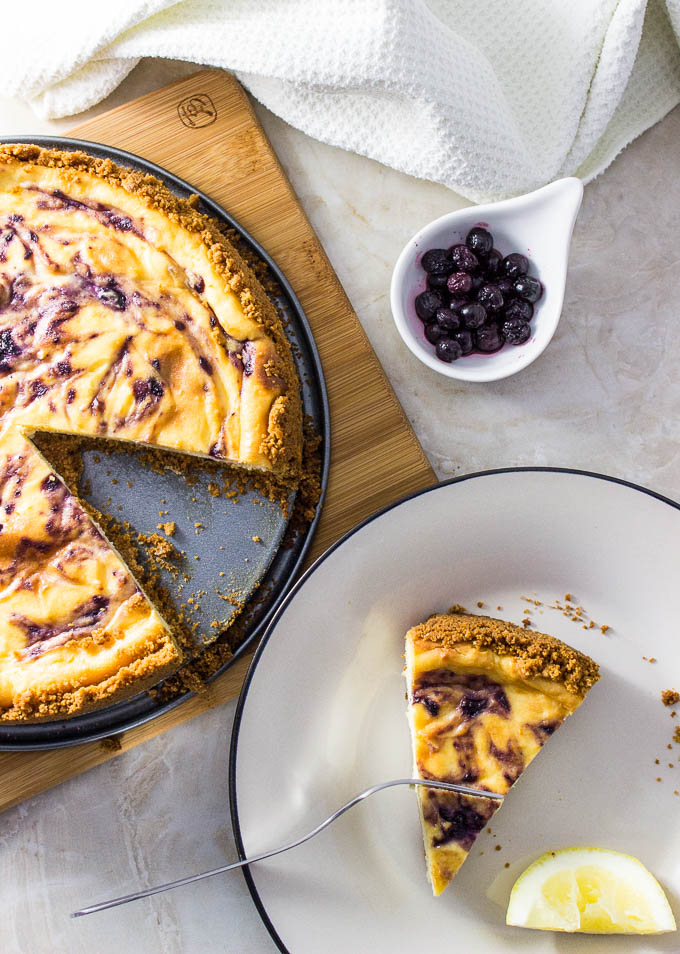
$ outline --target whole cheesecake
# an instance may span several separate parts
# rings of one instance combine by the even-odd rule
[[[126,441],[222,461],[293,484],[301,473],[302,425],[299,386],[289,344],[277,313],[261,285],[216,222],[197,211],[194,201],[179,199],[152,176],[83,154],[15,144],[0,147],[0,489],[3,510],[0,514],[0,720],[17,722],[68,716],[115,701],[153,684],[177,667],[181,655],[163,621],[114,550],[29,439],[34,431],[48,431]]]
[[[599,677],[598,666],[592,659],[553,637],[493,618],[453,612],[433,616],[406,633],[405,672],[408,689],[408,714],[412,737],[415,777],[457,783],[505,796],[517,779],[567,717],[576,710]],[[460,869],[478,835],[503,802],[429,788],[420,788],[418,794],[428,875],[435,895],[439,895]]]

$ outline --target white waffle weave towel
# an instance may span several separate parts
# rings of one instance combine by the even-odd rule
[[[26,98],[43,118],[77,113],[103,99],[143,57],[156,56],[193,61],[232,70],[257,99],[290,123],[321,140],[371,157],[411,174],[443,183],[477,202],[527,191],[564,174],[577,174],[588,180],[603,170],[623,147],[680,102],[680,0],[223,0],[37,0],[30,13],[2,18],[5,37],[0,85],[5,94]]]

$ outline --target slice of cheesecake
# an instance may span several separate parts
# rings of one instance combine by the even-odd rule
[[[458,612],[433,616],[406,633],[405,674],[408,686],[408,715],[412,735],[415,777],[454,782],[505,795],[550,736],[579,705],[600,676],[596,662],[557,639],[497,619]],[[464,796],[440,790],[420,788],[418,794],[428,874],[435,896],[440,894],[459,870],[478,835],[502,802]]]
[[[120,701],[157,683],[176,669],[182,657],[167,626],[140,589],[124,563],[77,500],[35,448],[19,431],[15,430],[0,439],[0,722],[13,723],[61,719]]]

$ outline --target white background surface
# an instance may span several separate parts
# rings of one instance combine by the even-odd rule
[[[601,178],[588,185],[575,231],[563,319],[549,348],[537,362],[517,376],[494,384],[472,385],[450,381],[424,367],[402,344],[390,317],[388,293],[392,264],[407,238],[430,219],[466,204],[445,188],[417,180],[311,140],[258,107],[258,114],[440,478],[497,466],[543,464],[588,468],[633,480],[673,497],[680,497],[680,384],[677,370],[680,363],[680,194],[677,144],[680,139],[680,108],[632,145]],[[234,703],[203,716],[7,812],[0,818],[0,879],[5,916],[0,921],[0,950],[6,954],[273,954],[275,949],[259,919],[240,875],[230,875],[74,923],[66,916],[74,907],[235,859],[227,802],[228,747]],[[190,67],[159,62],[141,64],[102,108],[119,103],[190,71]],[[40,123],[21,105],[0,100],[0,133],[61,132],[76,122]]]

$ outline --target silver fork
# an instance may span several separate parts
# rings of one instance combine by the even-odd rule
[[[224,872],[246,866],[282,853],[299,846],[313,838],[353,807],[376,793],[392,787],[404,785],[419,786],[446,790],[472,797],[501,801],[504,796],[493,792],[475,789],[454,783],[423,779],[401,778],[382,783],[369,788],[352,798],[311,831],[307,834],[283,846],[260,853],[252,857],[171,882],[159,885],[86,907],[71,914],[73,918],[91,914],[205,879]]]

